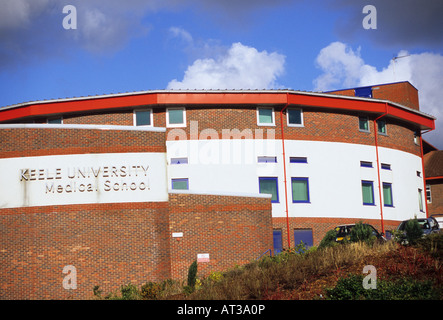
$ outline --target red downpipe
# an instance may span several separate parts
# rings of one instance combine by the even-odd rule
[[[386,232],[385,231],[384,229],[383,210],[383,204],[381,188],[380,166],[379,160],[378,145],[378,135],[377,120],[378,120],[388,114],[388,107],[386,102],[385,105],[385,112],[374,120],[374,126],[375,140],[376,154],[377,164],[378,184],[379,193],[380,209],[381,223],[382,233]]]
[[[287,190],[286,171],[286,164],[284,136],[283,114],[283,113],[288,106],[289,104],[289,95],[288,93],[286,94],[287,98],[287,102],[286,104],[280,112],[281,135],[282,145],[283,162],[284,174],[284,186],[285,192],[286,218],[287,230],[287,234],[288,250],[290,247],[290,234],[289,225],[288,204]]]

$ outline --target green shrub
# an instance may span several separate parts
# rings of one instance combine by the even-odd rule
[[[412,278],[404,278],[393,281],[391,280],[385,280],[377,279],[377,289],[363,289],[363,275],[351,275],[340,279],[334,288],[326,289],[326,298],[333,300],[417,300],[436,300],[440,299],[440,293],[431,280],[425,281],[419,281]]]
[[[368,225],[361,223],[363,222],[359,222],[355,224],[355,226],[351,229],[350,236],[350,241],[353,242],[362,242],[371,243],[371,240],[372,242],[374,237],[372,234],[372,229]]]
[[[155,300],[159,297],[162,291],[162,285],[154,282],[148,282],[141,287],[141,292],[140,294],[143,299]]]
[[[423,231],[417,219],[415,219],[417,218],[409,220],[406,224],[405,228],[405,232],[406,240],[407,240],[409,244],[414,245],[416,244],[418,240],[422,238],[423,234]]]
[[[329,230],[321,241],[321,242],[318,248],[320,249],[333,246],[337,244],[336,241],[337,231],[336,233],[335,229],[331,229],[333,230]]]
[[[196,259],[190,266],[188,270],[188,273],[187,284],[190,288],[194,289],[195,287],[198,268]]]
[[[121,286],[120,290],[121,294],[121,299],[124,300],[137,300],[141,298],[140,293],[137,287],[134,285],[130,283],[129,284],[125,286]],[[115,297],[118,299],[119,299],[119,297]]]

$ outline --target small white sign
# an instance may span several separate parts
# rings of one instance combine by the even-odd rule
[[[173,234],[172,232],[172,237],[174,238],[178,238],[183,237],[183,232],[174,232]]]
[[[197,254],[197,262],[208,262],[210,261],[209,254],[205,253],[207,254]]]

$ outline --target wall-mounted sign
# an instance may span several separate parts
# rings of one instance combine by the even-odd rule
[[[208,262],[210,261],[209,254],[207,253],[203,254],[197,254],[197,262],[199,263],[204,262]]]
[[[82,154],[0,159],[0,208],[54,205],[101,203],[136,202],[167,201],[166,153],[112,153],[110,154]]]

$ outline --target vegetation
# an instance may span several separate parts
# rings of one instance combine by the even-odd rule
[[[331,233],[327,233],[320,246],[306,249],[302,243],[273,257],[266,256],[260,259],[224,272],[215,272],[206,277],[199,278],[197,274],[197,264],[195,260],[189,268],[187,285],[170,280],[157,284],[149,282],[138,289],[133,285],[122,286],[119,292],[102,297],[98,287],[94,288],[95,296],[102,299],[201,299],[220,300],[271,299],[388,299],[443,299],[443,275],[442,268],[443,234],[435,234],[416,240],[415,245],[402,245],[394,241],[383,243],[371,241],[364,229],[357,229],[349,242],[337,245],[332,239]],[[377,289],[364,289],[362,283],[365,276],[362,271],[365,265],[373,265],[377,271]]]

